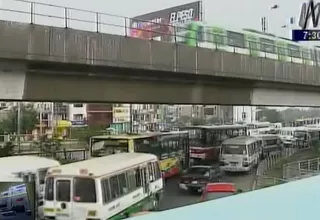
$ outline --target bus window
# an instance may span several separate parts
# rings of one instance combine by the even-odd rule
[[[137,187],[141,187],[142,185],[142,180],[140,170],[138,167],[135,171],[135,173],[136,183]]]
[[[128,190],[128,185],[126,177],[126,174],[124,173],[117,175],[120,189],[120,195],[124,195],[124,194],[128,193],[129,189]]]
[[[53,201],[54,197],[54,193],[53,195],[54,189],[53,190],[54,186],[54,179],[53,177],[49,177],[46,179],[45,190],[45,196],[44,194],[45,200],[52,201]]]
[[[127,177],[128,181],[129,191],[134,191],[138,186],[137,184],[135,171],[131,170],[127,172]]]
[[[96,203],[96,197],[95,180],[91,178],[74,178],[74,200],[75,202],[92,203]]]
[[[149,178],[150,176],[149,180],[150,182],[154,182],[156,179],[155,172],[153,168],[152,163],[148,163],[148,168]]]
[[[111,201],[111,196],[109,183],[109,179],[107,177],[106,179],[102,179],[101,181],[102,191],[103,203],[109,203],[107,202]]]
[[[47,170],[49,169],[40,169],[42,170],[38,170],[39,182],[40,186],[41,185],[45,183],[45,177],[47,173]]]
[[[155,178],[158,179],[162,178],[162,175],[159,167],[159,163],[157,162],[153,162],[152,165],[153,165],[153,169],[155,172]]]
[[[117,198],[120,197],[120,189],[117,176],[111,176],[109,182],[110,180],[110,186],[111,198],[112,200]]]
[[[71,185],[70,180],[57,180],[56,185],[56,200],[60,202],[70,202],[70,189]]]

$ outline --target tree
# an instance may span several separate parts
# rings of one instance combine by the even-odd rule
[[[258,119],[261,120],[267,121],[273,123],[277,122],[281,122],[283,121],[281,115],[281,113],[275,109],[270,109],[262,107],[260,107],[258,114]]]
[[[214,116],[210,118],[206,121],[210,124],[221,124],[222,122],[222,120],[220,118],[216,117],[215,118]]]
[[[21,112],[20,125],[21,133],[28,133],[32,132],[32,130],[36,128],[36,124],[38,123],[38,113],[32,107],[28,106],[21,106]],[[19,108],[15,107],[8,111],[8,113],[7,118],[3,120],[0,124],[0,128],[3,132],[8,133],[13,133],[17,132],[18,124],[18,109]]]
[[[207,122],[203,119],[201,118],[192,118],[191,120],[191,124],[196,126],[199,125],[205,125],[206,123]]]

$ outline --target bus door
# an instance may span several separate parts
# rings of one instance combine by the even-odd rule
[[[145,194],[149,194],[150,190],[150,175],[148,174],[148,170],[147,165],[143,165],[140,169],[142,181],[144,192]]]
[[[54,204],[56,211],[56,220],[64,220],[73,219],[72,212],[72,188],[71,190],[72,184],[72,178],[60,178],[58,177],[54,179],[55,204]],[[76,215],[80,214],[82,213],[76,213],[78,214]]]

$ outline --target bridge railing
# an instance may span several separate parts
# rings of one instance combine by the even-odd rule
[[[283,165],[283,178],[286,179],[299,179],[304,178],[306,177],[320,174],[320,158],[315,158],[313,159],[304,160],[288,163]]]
[[[309,65],[318,65],[318,62],[303,62],[306,61],[315,61],[315,54],[309,50],[302,51],[293,48],[289,48],[284,45],[271,45],[258,41],[257,39],[251,40],[241,37],[233,43],[224,33],[213,33],[212,28],[202,32],[198,29],[192,29],[185,26],[178,25],[174,25],[168,23],[160,23],[122,16],[112,14],[55,5],[24,0],[8,1],[2,3],[0,7],[0,19],[27,23],[76,29],[101,33],[106,33],[139,38],[149,40],[156,40],[165,41],[173,43],[177,43],[188,42],[189,45],[202,47],[201,42],[211,43],[210,45],[206,44],[205,47],[218,50],[222,49],[227,46],[233,49],[228,52],[243,53],[243,48],[248,49],[248,54],[254,55],[258,51],[265,57],[281,60],[285,56],[290,57],[292,63],[297,59],[301,59],[301,63],[305,63]],[[189,34],[185,33],[189,30]],[[282,51],[281,53],[276,51]]]
[[[69,161],[67,162],[76,161],[80,161],[84,160],[89,159],[89,154],[87,150],[83,149],[80,149],[76,150],[63,150],[52,152],[34,152],[22,153],[16,154],[20,156],[26,155],[24,156],[37,156],[42,157],[53,158],[62,161]]]
[[[274,152],[270,154],[270,155],[260,162],[257,168],[255,179],[252,188],[253,190],[263,188],[269,186],[271,186],[271,184],[275,185],[280,183],[287,182],[281,178],[277,178],[266,176],[267,171],[269,171],[276,163],[282,159],[290,156],[294,154],[297,150],[296,148],[286,148],[282,151]]]

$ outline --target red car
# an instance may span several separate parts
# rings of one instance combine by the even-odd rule
[[[208,183],[204,189],[201,197],[200,201],[206,201],[213,200],[229,196],[237,194],[242,192],[241,188],[237,190],[236,186],[232,183],[228,183],[220,182],[218,183]]]

